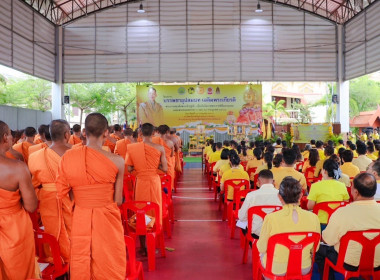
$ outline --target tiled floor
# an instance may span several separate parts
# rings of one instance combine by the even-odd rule
[[[213,192],[208,190],[206,177],[202,174],[201,169],[185,169],[183,176],[178,181],[177,193],[174,193],[174,209],[176,222],[173,226],[173,234],[172,239],[165,239],[165,243],[166,247],[175,248],[173,252],[166,251],[166,259],[157,254],[156,270],[152,272],[147,272],[147,262],[146,258],[142,259],[144,267],[145,279],[149,280],[194,279],[200,280],[205,279],[252,279],[251,260],[246,264],[241,264],[242,254],[242,250],[240,247],[238,230],[236,233],[236,237],[233,241],[229,236],[230,230],[226,222],[221,222],[221,212],[218,211],[218,203],[213,200]]]

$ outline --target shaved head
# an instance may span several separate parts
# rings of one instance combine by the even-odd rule
[[[89,136],[100,137],[108,128],[108,122],[106,118],[102,114],[98,113],[91,113],[86,117],[85,121],[85,125],[86,135]]]
[[[154,131],[154,126],[152,124],[148,123],[144,123],[141,127],[141,131],[143,136],[147,137],[152,136],[152,135]]]
[[[44,135],[47,141],[51,141],[51,136],[49,130],[49,125],[42,125],[38,128],[38,132],[40,135]]]
[[[80,132],[81,130],[81,126],[79,124],[75,124],[73,127],[73,131],[76,132]]]
[[[163,135],[169,132],[170,130],[169,126],[165,125],[160,125],[157,129],[159,134]]]
[[[9,128],[7,124],[5,122],[1,121],[0,122],[0,139],[1,143],[3,143],[3,139],[5,135],[7,136],[9,132]]]
[[[36,134],[37,133],[35,128],[33,127],[28,127],[26,128],[25,129],[25,133],[26,137],[34,137]]]
[[[133,130],[130,128],[126,128],[123,132],[124,135],[127,136],[132,136],[133,134]]]
[[[57,120],[53,120],[50,124],[50,133],[52,141],[61,141],[65,139],[65,133],[68,132],[69,134],[70,130],[70,127],[67,121],[66,120],[58,119]]]

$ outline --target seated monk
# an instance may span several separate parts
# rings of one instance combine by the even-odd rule
[[[13,145],[13,149],[22,154],[24,159],[25,163],[28,163],[29,153],[29,147],[35,145],[34,140],[35,134],[36,136],[36,132],[35,128],[31,127],[27,127],[25,130],[25,134],[26,138],[25,141],[17,144]]]
[[[59,211],[59,205],[57,199],[57,191],[55,181],[57,176],[59,163],[64,153],[71,148],[67,141],[70,139],[70,127],[66,120],[53,120],[50,125],[52,143],[50,147],[45,147],[31,154],[28,163],[30,171],[32,175],[32,181],[35,188],[42,187],[38,192],[38,196],[40,204],[39,206],[42,223],[44,227],[44,231],[54,236],[59,243],[62,257],[65,262],[69,262],[70,250],[70,245],[69,238],[71,230],[71,217],[73,205],[68,195],[62,199],[62,211]],[[64,223],[61,223],[63,217]],[[62,213],[62,218],[60,213]]]
[[[81,143],[81,126],[79,124],[75,124],[73,127],[73,133],[70,138],[68,143],[72,145],[75,145]]]
[[[124,232],[121,220],[121,215],[118,206],[122,204],[122,188],[124,168],[124,160],[117,155],[102,150],[102,144],[108,133],[108,121],[101,113],[91,113],[86,117],[85,124],[87,144],[68,151],[64,154],[59,165],[56,183],[58,199],[63,200],[70,192],[75,206],[73,211],[71,235],[70,274],[72,280],[83,279],[101,279],[124,280],[126,271],[126,253],[124,239]]]
[[[0,122],[0,218],[0,279],[20,279],[39,278],[35,271],[35,248],[33,228],[30,218],[26,211],[33,212],[36,210],[38,204],[36,195],[33,188],[29,172],[24,162],[22,162],[6,158],[5,154],[12,145],[12,136],[8,125],[1,121]]]
[[[46,147],[49,147],[52,143],[52,142],[49,130],[49,126],[47,125],[43,125],[43,129],[45,130],[42,135],[43,135],[44,142],[37,144],[37,143],[34,145],[29,147],[29,156],[33,153]]]
[[[128,150],[126,158],[126,162],[129,172],[136,171],[136,176],[135,201],[149,201],[159,204],[161,223],[162,225],[162,198],[161,183],[159,175],[157,173],[157,168],[164,172],[168,170],[164,147],[158,144],[152,143],[152,136],[154,128],[152,124],[144,123],[141,128],[143,138],[143,142],[131,144],[128,146]],[[144,238],[140,238],[141,246],[145,250]]]
[[[110,137],[114,138],[117,142],[118,141],[124,138],[123,134],[122,133],[122,127],[118,124],[116,124],[112,127],[114,128],[114,132],[110,134]]]

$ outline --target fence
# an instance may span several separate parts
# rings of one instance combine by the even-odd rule
[[[44,124],[49,124],[52,119],[52,115],[50,111],[44,112],[41,111],[22,108],[0,105],[0,120],[5,122],[13,130],[18,130],[23,129],[29,126],[34,127],[37,129],[39,125]]]

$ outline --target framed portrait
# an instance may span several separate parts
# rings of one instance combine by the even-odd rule
[[[237,126],[236,127],[236,134],[245,134],[245,126],[239,126],[241,125]]]
[[[235,135],[235,126],[229,126],[228,129],[228,135]]]

